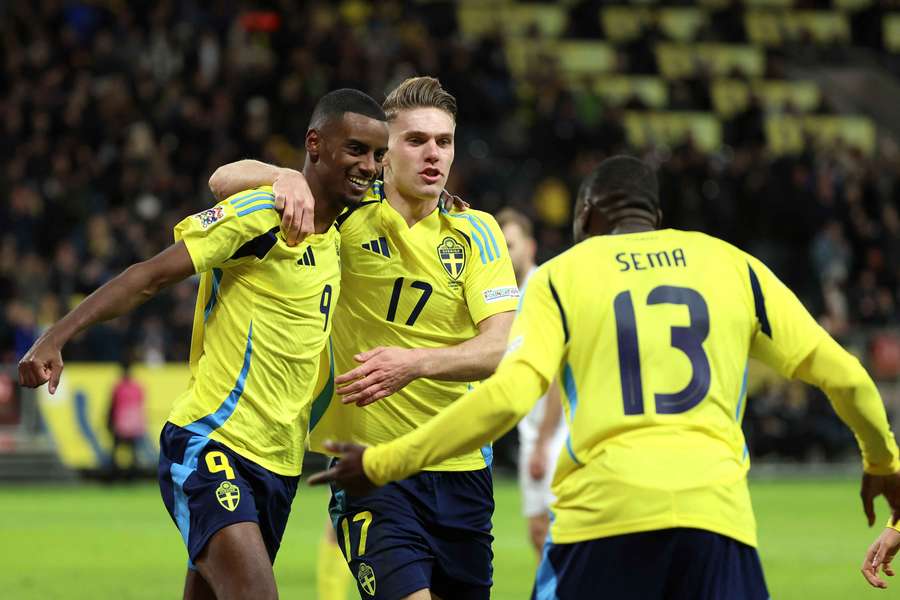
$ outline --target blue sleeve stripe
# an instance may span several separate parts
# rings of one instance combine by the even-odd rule
[[[270,192],[260,191],[254,190],[236,197],[230,200],[229,203],[236,208],[239,208],[248,204],[257,199],[261,199],[265,198],[274,199],[274,194]]]
[[[275,209],[274,203],[265,203],[267,204],[256,205],[238,212],[237,215],[239,217],[247,215],[260,210],[267,209]]]
[[[487,262],[493,261],[495,257],[488,243],[488,237],[484,231],[475,219],[469,215],[465,215],[466,218],[481,237],[487,250]]]
[[[451,218],[466,219],[476,230],[472,236],[475,241],[477,247],[478,247],[482,264],[485,264],[493,260],[493,256],[488,246],[486,250],[487,243],[487,239],[476,223],[472,219],[470,215],[454,215],[442,208],[441,213]]]
[[[482,219],[476,215],[472,215],[472,218],[482,225],[487,232],[490,239],[493,250],[496,258],[500,258],[501,254],[498,245],[494,236],[492,230],[488,224]]]

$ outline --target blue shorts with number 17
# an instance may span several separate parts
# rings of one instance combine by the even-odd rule
[[[339,544],[348,560],[361,597],[367,600],[396,600],[422,589],[429,589],[445,600],[489,600],[492,581],[491,521],[494,508],[491,469],[460,472],[423,472],[401,481],[388,484],[365,496],[349,496],[342,490],[333,490],[329,508]]]
[[[287,522],[299,477],[278,475],[241,456],[223,444],[167,422],[161,433],[158,475],[162,498],[187,547],[191,566],[216,532],[232,524],[243,522],[254,522],[258,524],[271,561],[275,560]]]

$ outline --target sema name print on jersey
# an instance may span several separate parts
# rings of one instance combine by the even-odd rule
[[[222,219],[225,215],[223,207],[219,206],[215,206],[211,208],[195,215],[194,218],[198,220],[202,228],[206,229]]]

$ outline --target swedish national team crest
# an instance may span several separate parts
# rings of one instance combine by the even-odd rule
[[[437,248],[438,254],[442,264],[446,271],[454,280],[458,278],[463,271],[465,266],[466,260],[465,248],[457,241],[454,238],[446,237]]]
[[[374,571],[372,567],[365,563],[361,563],[358,570],[358,580],[361,587],[368,595],[373,596],[375,595],[376,585],[376,581]]]
[[[218,487],[215,492],[217,500],[226,510],[233,512],[240,502],[240,488],[236,485],[228,481],[223,481]]]

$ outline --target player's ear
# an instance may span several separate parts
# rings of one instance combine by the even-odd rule
[[[305,141],[305,147],[308,155],[312,163],[317,163],[321,149],[321,138],[318,131],[315,129],[309,129],[306,134]]]

